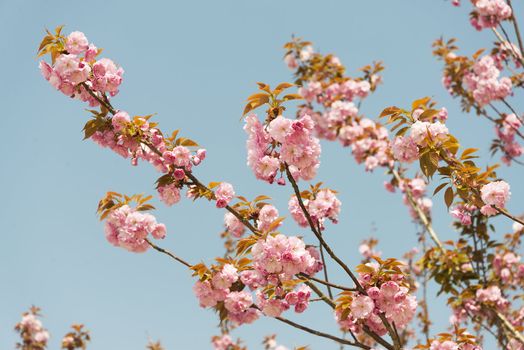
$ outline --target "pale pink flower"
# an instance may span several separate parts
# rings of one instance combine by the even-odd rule
[[[500,208],[504,208],[506,203],[509,199],[511,194],[510,187],[508,183],[504,181],[495,181],[484,185],[481,189],[481,197],[486,205],[493,205]]]
[[[226,227],[227,231],[233,235],[233,236],[238,238],[242,236],[244,234],[245,230],[244,224],[239,220],[236,216],[229,212],[227,212],[224,216],[224,224]]]
[[[368,296],[363,295],[359,295],[352,300],[351,307],[351,315],[357,319],[364,318],[368,317],[373,311],[375,306],[373,300]]]
[[[233,198],[234,198],[235,194],[233,187],[231,184],[224,182],[220,183],[220,184],[215,192],[216,201],[216,205],[218,208],[222,208],[226,207]]]
[[[225,264],[222,268],[222,270],[214,275],[212,279],[212,283],[214,288],[219,289],[226,289],[230,287],[234,283],[239,279],[238,270],[231,264]]]
[[[414,161],[418,160],[419,154],[418,147],[411,137],[404,137],[400,136],[395,138],[392,145],[392,151],[394,156],[397,160],[402,162],[411,163]]]
[[[171,183],[171,184],[159,187],[158,186],[158,191],[160,199],[168,206],[172,206],[180,201],[180,190],[175,183]]]
[[[75,31],[71,33],[70,33],[68,37],[66,39],[66,50],[71,54],[79,54],[87,50],[89,44],[87,39],[83,32]]]

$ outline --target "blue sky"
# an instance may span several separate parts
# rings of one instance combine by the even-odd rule
[[[363,104],[362,112],[373,118],[385,107],[394,104],[408,106],[416,97],[432,96],[450,111],[449,129],[468,147],[479,147],[485,155],[493,134],[492,125],[472,115],[464,115],[440,84],[441,66],[431,55],[431,42],[440,36],[458,36],[458,44],[469,54],[493,41],[489,32],[477,33],[468,23],[467,6],[457,9],[445,0],[354,1],[303,1],[96,1],[84,2],[58,1],[1,0],[0,5],[0,29],[3,163],[0,175],[1,202],[0,221],[4,223],[0,271],[0,349],[12,349],[16,338],[12,328],[21,313],[33,304],[43,308],[45,325],[52,332],[51,349],[56,349],[71,322],[85,323],[94,336],[90,349],[143,349],[149,337],[162,340],[167,349],[210,349],[209,338],[216,333],[214,313],[199,308],[191,290],[193,282],[187,270],[153,251],[138,255],[111,246],[104,240],[103,227],[95,215],[97,201],[109,190],[127,193],[153,193],[157,174],[150,166],[131,167],[128,161],[83,139],[81,130],[88,115],[82,103],[67,98],[53,90],[39,74],[35,53],[45,29],[64,23],[67,31],[79,30],[126,70],[120,94],[114,99],[114,105],[135,115],[155,114],[163,130],[181,129],[181,135],[195,139],[208,150],[208,158],[196,171],[203,181],[228,181],[235,185],[237,193],[251,198],[262,193],[269,194],[284,215],[291,188],[272,186],[257,181],[245,164],[245,136],[239,118],[245,98],[255,90],[257,80],[273,84],[293,79],[282,61],[282,45],[294,34],[314,42],[319,51],[336,53],[351,72],[375,59],[385,61],[384,85]],[[343,203],[340,224],[329,226],[326,236],[338,253],[352,265],[358,264],[358,242],[372,233],[381,240],[380,248],[386,257],[398,257],[416,244],[415,230],[398,195],[387,194],[381,187],[385,176],[380,170],[370,174],[354,163],[348,149],[324,141],[318,180],[339,191]],[[169,209],[157,202],[156,217],[168,226],[168,236],[162,244],[190,261],[208,261],[222,253],[221,233],[223,212],[209,203],[185,201]],[[264,334],[279,333],[279,341],[288,346],[311,344],[314,349],[337,349],[336,344],[306,335],[268,318],[234,332],[256,350]],[[302,323],[335,333],[337,328],[330,312],[316,304],[303,316],[287,315]],[[519,214],[523,203],[522,168],[502,169],[499,173],[511,182],[513,195],[508,209]],[[443,238],[456,238],[440,197],[435,199],[435,225]],[[441,297],[430,304],[436,323],[434,333],[446,330],[448,313]],[[312,237],[288,220],[284,227],[285,233],[306,235],[311,243]],[[509,221],[498,218],[499,235],[512,226]],[[345,283],[344,275],[331,268],[334,279]],[[495,161],[485,157],[482,164]]]

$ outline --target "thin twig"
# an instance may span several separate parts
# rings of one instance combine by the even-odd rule
[[[320,249],[320,253],[323,266],[323,271],[324,277],[326,282],[329,283],[329,278],[328,273],[326,260],[324,254],[324,250],[321,244],[319,251]],[[328,294],[331,300],[332,298],[333,300],[333,295],[331,287],[329,284],[325,284],[327,285]],[[319,222],[317,222],[317,227],[318,231],[322,236],[322,233]]]
[[[524,344],[524,335],[515,329],[515,328],[511,323],[504,315],[494,308],[490,308],[497,318],[501,322],[508,332],[512,334],[514,338],[522,344]]]
[[[297,184],[291,173],[287,164],[285,164],[286,173],[289,180],[293,188],[299,204],[309,224],[312,231],[331,258],[336,261],[349,276],[355,284],[360,292],[366,293],[364,289],[360,284],[357,278],[345,263],[335,254],[331,248],[326,242],[322,236],[317,230],[313,221],[307,209],[304,204]]]
[[[509,5],[512,10],[512,20],[516,35],[518,44],[520,49],[521,54],[524,54],[524,47],[519,28],[517,20],[515,16],[515,12],[512,5],[511,0],[507,0],[508,5]]]
[[[286,173],[288,179],[291,183],[299,204],[307,220],[312,231],[331,258],[336,261],[355,283],[357,291],[363,294],[368,295],[356,277],[346,264],[337,256],[318,231],[302,199],[300,190],[286,163],[285,165]],[[393,350],[400,349],[400,347],[394,347],[377,334],[370,330],[367,326],[362,327],[366,333],[376,341],[389,350]],[[385,326],[391,328],[391,327],[385,318],[382,320]],[[391,338],[395,338],[394,334],[390,333]]]
[[[307,274],[302,273],[298,275],[300,276],[308,279],[322,284],[327,286],[334,287],[332,288],[348,291],[357,291],[357,289],[335,284],[334,283],[319,279],[312,276],[307,275]]]
[[[511,214],[506,210],[502,208],[499,208],[495,206],[493,207],[501,214],[516,222],[522,224],[520,225],[524,225],[524,221],[516,217]]]
[[[191,269],[192,265],[175,255],[169,251],[156,245],[146,238],[146,242],[154,249],[172,258],[173,259]]]
[[[335,309],[336,306],[333,300],[329,298],[325,295],[323,293],[315,284],[309,281],[303,282],[310,287],[319,297],[322,300],[333,309]]]
[[[497,30],[495,27],[493,27],[491,28],[494,33],[501,44],[504,44],[505,40],[506,41],[502,36]],[[510,51],[516,60],[517,59],[524,67],[524,60],[523,58],[518,56],[514,51],[515,50],[510,49]],[[509,43],[511,44],[510,40]]]
[[[358,347],[364,349],[369,350],[372,348],[368,346],[359,342],[353,342],[346,339],[341,338],[319,331],[313,329],[299,324],[282,317],[274,317],[278,320],[289,325],[314,335],[325,338],[330,339],[338,343]]]
[[[429,219],[427,216],[416,202],[413,197],[410,189],[405,186],[406,195],[411,206],[414,209],[423,225],[433,241],[442,252],[444,250],[443,246]],[[399,183],[403,180],[397,170],[392,167],[391,170],[395,178]]]

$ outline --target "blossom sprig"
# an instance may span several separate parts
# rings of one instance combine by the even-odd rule
[[[301,86],[298,91],[306,102],[298,106],[297,117],[301,117],[307,115],[311,117],[315,124],[314,130],[317,137],[330,140],[339,140],[344,147],[351,147],[354,156],[358,163],[365,163],[367,171],[371,171],[378,166],[390,166],[392,162],[390,153],[388,149],[387,132],[381,125],[369,119],[358,115],[360,104],[370,93],[374,92],[381,80],[380,73],[383,69],[382,63],[378,62],[361,68],[363,76],[353,78],[345,74],[345,68],[337,57],[331,54],[323,55],[312,51],[311,43],[307,42],[307,46],[299,39],[295,39],[284,46],[288,49],[285,60],[290,68],[295,70],[296,83]],[[297,59],[297,65],[290,65],[289,57]],[[311,55],[303,55],[304,50],[311,50]]]
[[[149,234],[156,239],[163,239],[166,235],[166,225],[157,222],[155,217],[150,213],[141,213],[155,208],[152,205],[147,203],[153,196],[134,195],[132,196],[123,195],[115,192],[108,192],[104,198],[99,203],[97,212],[100,216],[100,220],[105,220],[105,225],[106,239],[115,246],[123,248],[132,252],[145,252],[151,245],[148,239]],[[133,202],[137,203],[135,207],[130,206]]]
[[[397,107],[388,107],[379,116],[387,118],[389,124],[396,123],[395,128],[401,128],[397,133],[397,137],[403,137],[409,130],[411,135],[403,138],[414,144],[409,146],[414,148],[418,154],[421,172],[429,179],[437,172],[446,182],[436,187],[434,194],[446,188],[444,198],[445,204],[449,207],[453,204],[455,197],[459,197],[465,203],[482,209],[484,215],[493,215],[499,213],[508,216],[504,208],[509,196],[509,185],[503,181],[492,181],[497,179],[495,171],[498,165],[488,166],[484,172],[474,162],[476,149],[470,148],[465,150],[459,155],[459,141],[450,133],[445,125],[435,120],[439,114],[438,110],[431,108],[432,103],[428,97],[413,102],[411,111],[401,109]],[[519,219],[509,216],[512,220],[519,221]]]
[[[437,337],[433,338],[426,344],[419,344],[414,347],[414,349],[419,350],[482,350],[476,337],[468,332],[466,328],[455,328],[453,329],[454,333],[441,333],[437,335]]]
[[[38,58],[47,54],[51,55],[51,66],[44,61],[40,61],[40,69],[45,79],[49,81],[52,86],[66,95],[89,103],[92,107],[97,106],[109,101],[106,92],[112,97],[118,93],[124,71],[108,58],[96,59],[102,50],[89,43],[84,33],[76,31],[71,33],[66,37],[62,35],[63,26],[58,26],[53,34],[48,30],[38,49]]]
[[[224,333],[218,336],[214,336],[210,339],[214,350],[248,350],[247,346],[244,346],[240,338],[234,341],[228,333]]]
[[[62,339],[61,344],[61,348],[67,350],[71,350],[80,349],[84,350],[87,348],[87,344],[91,341],[91,339],[89,331],[85,330],[84,325],[80,324],[75,324],[71,326],[72,331],[66,334]]]
[[[283,102],[301,97],[295,94],[287,95],[281,100],[274,97],[284,90],[294,85],[285,82],[281,84],[272,92],[267,84],[259,83],[259,89],[264,92],[255,94],[248,98],[248,103],[243,115],[254,109],[266,104],[270,107],[266,112],[266,118],[261,122],[254,113],[249,115],[245,118],[246,123],[244,129],[248,135],[247,147],[248,151],[248,164],[252,169],[258,179],[272,184],[280,171],[281,176],[276,182],[281,185],[286,184],[283,175],[286,163],[290,168],[296,179],[310,180],[315,177],[320,162],[319,160],[321,149],[319,141],[313,134],[314,123],[310,116],[306,115],[297,120],[286,119],[282,114],[285,109]]]
[[[308,286],[302,285],[305,279],[294,277],[300,274],[313,275],[322,268],[322,264],[319,260],[319,255],[314,248],[307,248],[300,238],[294,237],[287,237],[281,234],[274,234],[260,239],[249,248],[250,257],[228,258],[217,258],[218,265],[207,266],[203,264],[193,265],[194,275],[200,277],[194,287],[194,291],[202,307],[213,307],[218,313],[222,322],[229,321],[236,325],[254,322],[262,313],[270,317],[278,317],[283,312],[293,306],[296,312],[303,312],[307,308],[311,291]],[[246,289],[256,292],[256,302],[251,294]]]
[[[417,306],[416,297],[410,294],[410,288],[406,282],[403,270],[404,263],[395,259],[383,260],[374,256],[376,262],[359,265],[356,269],[360,276],[359,280],[364,290],[355,292],[347,291],[341,292],[336,302],[335,315],[340,327],[344,330],[353,332],[357,334],[371,331],[379,335],[384,335],[389,333],[396,344],[400,342],[398,331],[404,329],[414,316]]]
[[[359,86],[363,89],[363,94],[359,97],[364,97],[365,91],[368,89],[373,92],[381,81],[379,74],[384,68],[381,62],[375,62],[371,65],[367,65],[359,69],[364,74],[361,77],[351,78],[345,76],[345,68],[341,63],[339,58],[332,54],[323,55],[314,51],[312,42],[301,40],[303,39],[294,36],[293,40],[284,45],[284,49],[286,50],[284,60],[290,69],[295,70],[294,74],[296,79],[295,83],[300,86],[303,86],[309,82],[319,82],[327,86],[333,84],[343,84]]]
[[[445,63],[443,74],[443,83],[452,96],[460,98],[462,109],[469,112],[473,108],[477,115],[483,116],[495,124],[496,138],[492,141],[491,149],[493,153],[500,150],[503,154],[502,161],[508,165],[522,155],[524,151],[523,146],[517,142],[516,138],[524,139],[524,135],[520,129],[523,121],[521,116],[514,113],[508,114],[503,113],[494,106],[494,102],[501,102],[510,107],[512,112],[514,111],[505,99],[512,93],[512,88],[519,87],[524,83],[524,73],[517,73],[508,68],[511,73],[508,77],[499,77],[508,62],[507,46],[513,45],[507,42],[497,44],[490,54],[480,57],[485,50],[479,50],[470,58],[466,56],[460,56],[455,53],[458,49],[455,43],[455,39],[451,39],[446,42],[442,39],[437,39],[433,45],[434,49],[433,54]],[[489,106],[498,117],[491,116],[485,108]],[[520,61],[515,60],[515,64],[520,65]]]
[[[44,328],[40,319],[39,319],[42,315],[40,313],[40,308],[34,306],[27,312],[23,313],[21,321],[15,325],[15,331],[19,334],[21,341],[16,344],[16,349],[29,350],[45,350],[50,337],[49,332]]]
[[[312,219],[318,226],[320,230],[325,230],[324,222],[327,218],[334,223],[338,223],[338,216],[340,212],[341,203],[336,196],[337,192],[334,190],[327,188],[321,188],[322,182],[310,186],[310,189],[302,191],[300,195]],[[288,203],[288,208],[294,220],[302,227],[307,227],[309,224],[307,219],[300,206],[296,195],[292,195]]]

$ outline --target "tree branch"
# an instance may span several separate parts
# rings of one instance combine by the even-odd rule
[[[146,241],[151,247],[159,252],[164,254],[172,258],[173,259],[189,268],[190,268],[193,266],[184,260],[178,257],[169,251],[156,245],[146,238]]]
[[[341,344],[348,345],[361,348],[362,349],[370,350],[370,347],[357,341],[358,342],[353,342],[349,340],[341,338],[322,332],[313,329],[299,324],[282,317],[274,317],[278,320],[291,326],[317,336],[329,339]]]

